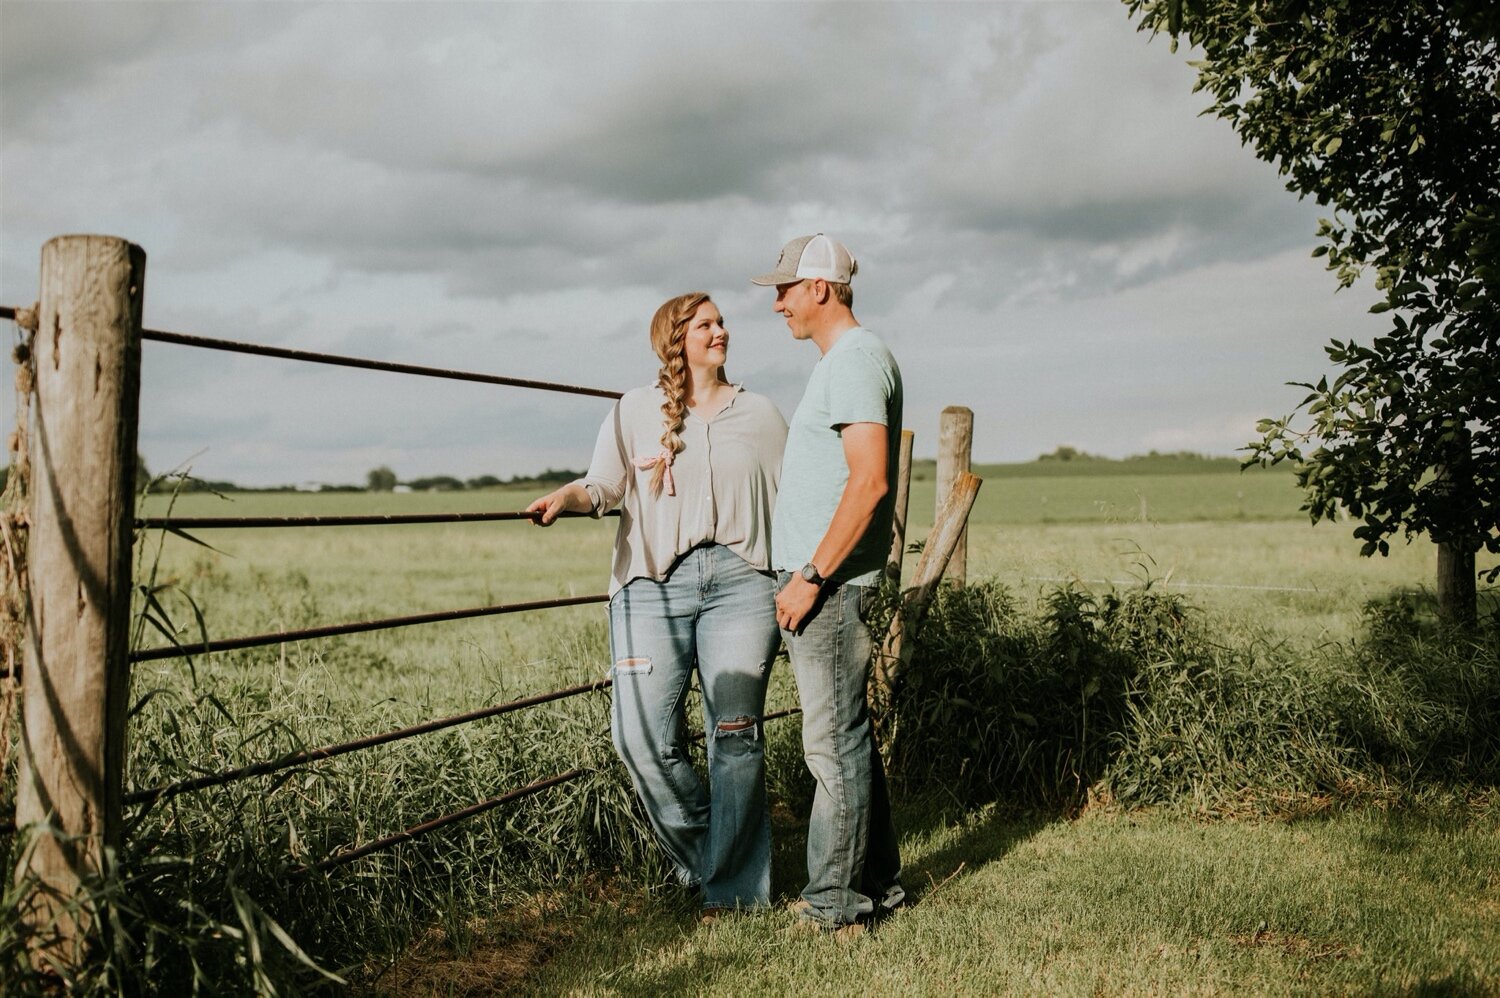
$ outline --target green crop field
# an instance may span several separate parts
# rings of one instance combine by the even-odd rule
[[[669,887],[608,744],[607,693],[591,695],[135,809],[122,869],[144,906],[133,914],[131,969],[107,980],[201,980],[232,988],[317,988],[310,960],[372,994],[487,993],[508,987],[581,993],[833,991],[850,979],[878,992],[1493,990],[1500,987],[1497,821],[1490,788],[1451,780],[1427,787],[1366,768],[1331,775],[1267,765],[1209,783],[1162,773],[1159,793],[1127,773],[1149,772],[1217,708],[1191,706],[1169,722],[1143,713],[1099,738],[1119,741],[1097,795],[980,793],[930,776],[899,777],[899,820],[917,907],[855,947],[790,936],[780,913],[697,929],[689,901]],[[1081,592],[1087,621],[1112,642],[1111,593],[1147,593],[1145,606],[1208,636],[1192,655],[1221,656],[1225,716],[1278,698],[1299,717],[1388,689],[1356,667],[1365,602],[1424,589],[1435,568],[1431,544],[1396,545],[1390,558],[1360,559],[1346,523],[1309,526],[1285,472],[1081,466],[1064,475],[1055,464],[989,468],[969,527],[968,578],[996,581],[1016,604],[1009,638],[1046,655],[1060,588]],[[608,675],[603,605],[587,605],[136,664],[129,788],[156,786]],[[396,615],[604,592],[614,521],[579,518],[543,530],[522,522],[364,527],[195,530],[191,539],[152,531],[138,543],[138,581],[153,586],[157,605],[139,627],[137,648],[215,639]],[[145,515],[225,516],[519,510],[531,489],[438,493],[236,493],[149,497]],[[784,901],[798,891],[807,790],[793,718],[767,724],[777,835],[775,889]],[[579,764],[590,776],[322,875],[301,871],[304,864]],[[1308,737],[1294,723],[1286,732],[1204,734],[1233,768],[1235,755]],[[920,465],[912,488],[910,542],[923,540],[935,500],[930,474]],[[1074,763],[1035,763],[1030,785],[1059,787]],[[905,731],[964,730],[962,721],[913,713]],[[788,668],[776,669],[770,707],[796,704]],[[0,920],[0,960],[19,959],[13,915]],[[1002,734],[1033,716],[1001,698]],[[956,645],[918,667],[942,669],[969,644],[960,627]],[[1390,724],[1432,728],[1448,721],[1421,711]],[[1162,803],[1148,808],[1109,803],[1108,789]],[[306,950],[306,961],[277,941],[276,922]],[[1130,669],[1176,668],[1153,657]]]

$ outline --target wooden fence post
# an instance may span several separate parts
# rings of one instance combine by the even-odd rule
[[[874,681],[877,691],[888,695],[894,688],[903,670],[910,662],[915,646],[907,637],[920,623],[957,547],[982,480],[968,472],[961,472],[955,481],[927,539],[914,574],[913,585],[903,595],[882,646],[875,656]]]
[[[902,430],[900,438],[892,530],[892,545],[886,567],[886,578],[898,587],[901,581],[904,560],[906,527],[909,502],[910,479],[914,432],[909,430]]]
[[[76,904],[80,882],[104,870],[104,849],[119,844],[129,669],[128,642],[141,326],[145,253],[141,248],[115,237],[82,235],[54,237],[42,249],[39,327],[33,340],[36,376],[29,548],[29,607],[23,675],[23,720],[16,810],[19,829],[33,826],[34,837],[16,872],[18,882],[31,881],[21,912],[33,931],[33,961],[39,966],[71,966],[105,926],[88,904]]]
[[[970,472],[973,428],[973,411],[967,407],[951,406],[944,409],[941,414],[936,480],[935,516],[941,511],[955,482],[961,475]],[[954,584],[962,586],[966,580],[967,533],[965,528],[958,538],[948,566],[947,576]]]

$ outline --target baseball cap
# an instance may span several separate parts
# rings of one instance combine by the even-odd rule
[[[751,279],[755,285],[769,286],[794,283],[800,280],[819,278],[834,284],[848,284],[857,270],[857,262],[847,247],[821,233],[792,239],[782,249],[775,271]]]

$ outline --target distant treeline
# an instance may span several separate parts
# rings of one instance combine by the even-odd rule
[[[1227,456],[1214,456],[1188,451],[1162,452],[1154,450],[1118,459],[1090,454],[1070,446],[1061,446],[1028,462],[974,465],[973,471],[982,477],[1059,477],[1064,476],[1194,474],[1231,473],[1240,470],[1241,460]],[[387,466],[370,470],[364,485],[310,483],[252,487],[230,482],[171,475],[156,483],[152,491],[209,492],[307,492],[454,491],[517,487],[552,487],[584,476],[584,471],[552,468],[535,475],[519,475],[504,479],[489,474],[463,479],[445,474],[403,480]],[[915,459],[911,470],[915,480],[932,480],[935,476],[935,459]],[[151,480],[143,460],[139,461],[138,485]],[[0,490],[4,487],[9,468],[0,468]]]
[[[975,465],[972,470],[981,477],[1000,478],[1095,476],[1100,475],[1157,475],[1234,473],[1240,470],[1241,460],[1228,456],[1214,456],[1188,451],[1164,452],[1153,450],[1146,453],[1118,459],[1093,455],[1070,446],[1061,446],[1028,462]],[[912,477],[917,480],[930,480],[935,477],[935,459],[919,459],[913,461]]]
[[[462,479],[455,476],[441,475],[402,479],[388,467],[373,468],[367,475],[365,484],[304,482],[264,486],[245,486],[232,481],[204,479],[189,474],[171,473],[153,479],[143,459],[138,457],[137,489],[142,491],[148,487],[154,493],[251,493],[328,492],[343,493],[409,491],[419,492],[475,490],[497,488],[535,488],[550,487],[582,477],[585,472],[568,469],[550,469],[535,475],[518,475],[506,478],[488,474]],[[0,490],[4,487],[8,468],[0,468]]]

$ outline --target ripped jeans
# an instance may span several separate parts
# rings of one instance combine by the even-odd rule
[[[757,908],[769,906],[770,826],[766,795],[762,717],[771,666],[780,640],[775,618],[773,581],[721,544],[693,548],[675,565],[665,583],[638,577],[616,593],[609,606],[611,648],[614,664],[612,731],[615,746],[681,883],[701,886],[703,908]],[[709,787],[705,787],[689,760],[684,703],[695,667],[699,673],[707,741]]]

